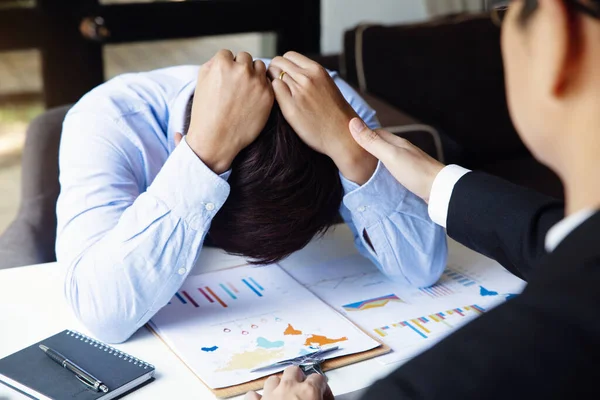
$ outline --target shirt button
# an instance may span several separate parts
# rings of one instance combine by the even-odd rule
[[[178,274],[180,275],[184,275],[186,273],[186,269],[185,268],[181,268],[178,270]]]
[[[362,212],[366,211],[366,207],[364,206],[360,206],[357,210],[362,213]]]
[[[208,211],[213,211],[215,209],[215,205],[212,203],[208,203],[205,205],[205,209]]]

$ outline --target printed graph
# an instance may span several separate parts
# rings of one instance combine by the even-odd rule
[[[251,277],[241,279],[238,285],[231,282],[218,283],[220,284],[212,286],[197,287],[197,292],[189,290],[190,291],[182,290],[175,293],[175,297],[170,304],[176,299],[180,304],[189,305],[198,308],[204,303],[212,304],[227,308],[231,301],[236,301],[245,294],[249,294],[253,296],[263,297],[265,289],[258,281]]]
[[[404,303],[404,301],[397,296],[393,294],[388,295],[379,297],[348,304],[341,306],[347,311],[362,311],[370,309],[386,307],[390,302],[397,302]]]
[[[463,273],[458,272],[452,269],[448,268],[443,273],[439,283],[427,288],[420,288],[419,291],[427,296],[431,298],[438,298],[448,296],[460,292],[465,288],[477,285],[477,281]]]
[[[424,294],[432,298],[436,298],[451,295],[455,293],[450,287],[442,283],[438,283],[430,287],[424,288],[420,288],[419,291]]]
[[[443,275],[461,285],[461,286],[468,287],[475,285],[477,282],[471,278],[463,274],[458,272],[451,269],[446,269],[443,274]]]
[[[326,278],[306,285],[312,290],[321,291],[327,291],[342,290],[346,287],[350,286],[355,287],[370,287],[379,285],[386,282],[386,278],[381,275],[377,270],[372,272],[362,272],[352,275]]]
[[[383,338],[390,336],[402,336],[408,343],[418,341],[447,333],[451,331],[484,313],[485,309],[477,305],[471,305],[463,307],[449,310],[417,318],[394,323],[374,329],[375,333]]]

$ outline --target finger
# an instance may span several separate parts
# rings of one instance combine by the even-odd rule
[[[318,389],[321,396],[322,397],[326,391],[328,387],[325,377],[323,375],[314,373],[308,376],[305,381],[305,384],[308,384]]]
[[[272,83],[274,94],[278,104],[282,110],[287,107],[293,103],[293,98],[291,88],[283,81],[276,79]]]
[[[382,129],[375,130],[381,138],[385,141],[397,147],[408,148],[412,146],[413,146],[409,141],[401,137],[391,133]]]
[[[241,52],[237,54],[235,58],[235,62],[245,65],[250,68],[254,67],[253,66],[253,61],[252,57],[249,53],[245,52]]]
[[[262,396],[253,391],[249,392],[247,392],[244,398],[244,400],[259,400],[263,397]]]
[[[323,395],[323,400],[335,400],[335,396],[334,396],[332,391],[328,384]]]
[[[281,381],[281,379],[277,376],[273,375],[268,378],[265,382],[264,387],[264,394],[268,394],[275,390],[279,385]]]
[[[258,74],[265,75],[266,77],[266,73],[267,69],[265,63],[261,60],[257,60],[253,62],[253,66],[256,73]]]
[[[286,72],[285,74],[282,74],[283,70],[275,66],[271,65],[268,70],[268,74],[269,76],[272,80],[272,82],[279,81],[284,82],[290,89],[293,87],[297,87],[297,85],[293,78]]]
[[[177,147],[180,143],[183,137],[182,133],[176,132],[174,136],[175,147],[176,145]]]
[[[385,161],[391,156],[395,148],[393,145],[382,139],[378,133],[368,128],[360,118],[355,118],[350,121],[349,127],[352,135],[356,142],[368,152],[380,160]]]
[[[301,382],[303,381],[305,376],[301,369],[297,366],[290,366],[285,369],[283,375],[281,379],[282,382],[287,381],[297,382]]]
[[[291,61],[300,67],[304,69],[320,65],[318,63],[299,53],[293,51],[289,51],[283,55],[284,58],[289,60]]]
[[[269,70],[274,69],[278,71],[276,76],[271,76],[273,79],[278,78],[281,71],[284,71],[293,78],[296,76],[304,74],[304,70],[293,62],[283,57],[275,57],[271,62]]]
[[[225,60],[232,61],[234,60],[234,56],[232,52],[230,50],[226,49],[221,49],[223,50],[219,50],[215,56],[215,58],[220,58]]]

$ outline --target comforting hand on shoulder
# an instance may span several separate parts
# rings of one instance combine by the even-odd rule
[[[261,396],[254,392],[246,393],[245,400],[333,400],[334,397],[325,379],[322,375],[314,374],[306,377],[299,367],[293,366],[286,369],[281,378],[274,376],[269,377],[265,383],[263,395]]]
[[[192,149],[208,167],[216,173],[221,173],[227,170],[238,153],[255,140],[266,124],[274,102],[272,87],[266,74],[266,66],[261,60],[253,61],[251,54],[243,52],[234,57],[230,50],[221,50],[209,61],[201,66],[194,96],[190,126],[186,140]]]
[[[428,202],[434,181],[440,171],[444,168],[443,164],[434,159],[404,138],[398,137],[389,132],[382,130],[372,131],[358,117],[351,121],[349,126],[352,135],[358,144],[381,161],[392,175],[407,189]]]
[[[328,155],[336,164],[345,177],[360,184],[366,183],[376,168],[377,161],[357,145],[352,139],[348,130],[348,122],[357,115],[345,99],[333,80],[322,66],[302,55],[294,52],[288,52],[282,57],[273,58],[269,68],[269,74],[272,79],[275,96],[284,116],[295,131],[308,146],[321,153]]]

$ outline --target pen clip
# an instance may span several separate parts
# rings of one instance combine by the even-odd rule
[[[90,388],[97,392],[98,390],[97,384],[95,383],[94,385],[90,384],[87,380],[79,375],[75,374],[75,377],[81,382]]]

